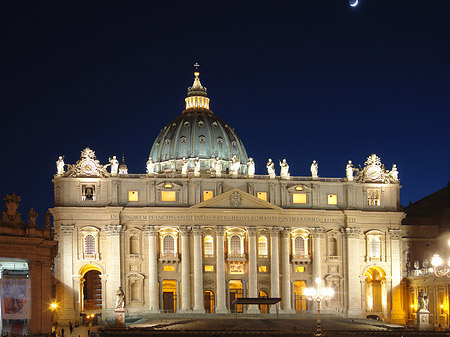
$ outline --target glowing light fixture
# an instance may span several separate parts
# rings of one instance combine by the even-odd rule
[[[52,310],[56,310],[58,306],[56,302],[55,304],[54,302],[50,304],[50,309]]]
[[[327,300],[334,295],[334,289],[327,287],[321,287],[322,281],[320,277],[316,277],[315,282],[317,287],[309,287],[305,289],[304,293],[307,299],[307,300],[317,302],[317,327],[315,336],[323,336],[322,332],[320,312],[320,305],[322,300]]]
[[[431,264],[432,264],[435,275],[439,277],[450,277],[450,257],[449,259],[446,266],[443,265],[443,260],[438,253],[434,254],[431,260]]]

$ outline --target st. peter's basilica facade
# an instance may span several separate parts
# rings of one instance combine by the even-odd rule
[[[61,321],[77,320],[80,314],[97,313],[105,320],[114,317],[117,289],[121,286],[125,293],[125,305],[128,317],[143,317],[163,313],[206,313],[217,314],[234,312],[259,313],[275,312],[275,307],[233,305],[235,298],[280,297],[279,313],[304,313],[309,307],[304,295],[305,287],[313,285],[316,277],[334,289],[334,297],[321,305],[323,311],[349,317],[376,315],[385,320],[401,323],[405,320],[401,297],[401,221],[405,214],[400,210],[399,195],[400,187],[396,165],[387,170],[376,155],[369,156],[362,169],[355,169],[351,162],[343,166],[346,178],[321,178],[315,161],[311,166],[311,177],[290,177],[287,161],[280,162],[281,174],[277,177],[272,160],[267,163],[267,175],[255,175],[253,160],[248,157],[244,145],[231,127],[209,110],[209,99],[196,71],[193,86],[188,89],[185,110],[164,127],[153,144],[144,174],[129,174],[126,165],[113,157],[108,165],[101,165],[92,149],[85,148],[76,164],[66,165],[61,157],[57,163],[58,171],[53,180],[55,193],[55,207],[51,210],[60,251],[54,264]]]

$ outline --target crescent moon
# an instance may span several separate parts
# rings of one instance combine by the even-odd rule
[[[350,6],[355,7],[358,5],[358,0],[350,0],[349,3],[350,1]]]

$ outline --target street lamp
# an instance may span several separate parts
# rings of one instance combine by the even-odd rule
[[[323,300],[327,300],[334,295],[333,289],[328,287],[322,287],[321,285],[322,281],[320,277],[316,277],[315,282],[317,287],[310,287],[305,289],[305,295],[307,300],[317,302],[317,328],[315,336],[323,336],[322,334],[321,319],[320,315],[321,301]]]
[[[433,269],[436,276],[441,277],[450,277],[450,257],[447,263],[447,266],[443,265],[443,260],[437,252],[436,254],[434,254],[431,260],[431,263],[434,268]]]

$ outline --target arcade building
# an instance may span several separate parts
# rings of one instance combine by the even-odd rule
[[[334,289],[334,297],[322,304],[322,311],[346,317],[364,317],[374,314],[387,321],[404,324],[405,311],[403,307],[400,286],[402,275],[402,241],[401,222],[404,216],[399,199],[400,185],[395,164],[389,172],[375,154],[369,156],[362,169],[355,169],[344,157],[342,178],[319,177],[317,163],[311,164],[311,176],[290,176],[286,160],[281,165],[281,175],[276,175],[272,161],[267,162],[267,175],[255,175],[254,163],[234,129],[209,109],[210,101],[196,71],[193,85],[188,90],[185,109],[162,129],[151,148],[147,164],[140,174],[129,174],[125,163],[119,164],[114,156],[107,165],[101,164],[92,149],[85,148],[77,162],[68,165],[60,161],[58,171],[53,180],[55,204],[51,210],[59,249],[55,262],[56,291],[60,321],[75,321],[82,315],[96,313],[104,320],[114,318],[116,291],[120,286],[125,293],[125,306],[128,317],[148,317],[164,313],[183,314],[225,314],[237,311],[252,314],[275,312],[275,308],[262,305],[235,306],[232,301],[240,297],[280,297],[279,313],[305,313],[310,307],[304,295],[305,288],[313,285],[317,276],[325,285]]]

